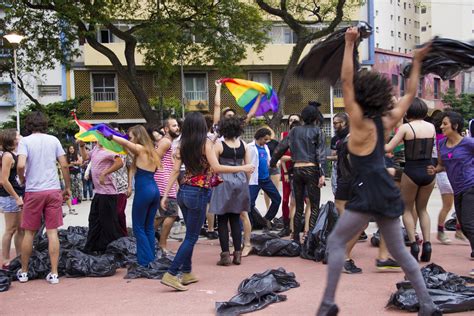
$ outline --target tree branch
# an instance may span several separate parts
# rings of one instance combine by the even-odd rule
[[[280,0],[280,9],[275,8],[270,6],[269,4],[262,0],[256,0],[256,2],[262,10],[266,11],[266,12],[279,17],[299,36],[304,32],[304,28],[293,16],[293,15],[288,12],[286,4],[286,0]]]
[[[22,3],[26,5],[28,8],[40,10],[52,10],[56,11],[56,7],[52,4],[51,3],[47,4],[33,4],[26,0],[22,0]]]
[[[338,2],[336,8],[336,15],[327,28],[312,34],[309,37],[309,42],[316,39],[320,38],[329,34],[332,33],[339,23],[342,21],[344,13],[343,11],[346,0],[338,0]]]
[[[36,105],[40,107],[42,106],[42,104],[28,92],[25,86],[23,80],[18,76],[16,79],[18,80],[15,80],[15,77],[13,73],[11,72],[9,72],[10,80],[15,83],[16,87],[17,88],[21,90],[28,98],[31,101]]]

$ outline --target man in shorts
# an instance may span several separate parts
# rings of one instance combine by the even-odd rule
[[[18,280],[23,283],[28,281],[28,265],[32,250],[34,237],[41,224],[42,216],[44,218],[48,240],[48,246],[51,265],[51,272],[47,275],[46,280],[53,285],[59,283],[58,274],[59,248],[59,242],[57,228],[63,225],[62,208],[63,201],[69,199],[71,195],[70,178],[68,164],[65,153],[58,139],[51,135],[45,134],[48,127],[47,117],[42,112],[32,112],[26,119],[26,127],[32,134],[21,139],[18,149],[18,162],[17,169],[20,182],[25,184],[25,191],[22,222],[21,226],[25,231],[21,252],[21,268],[17,273]],[[57,161],[60,164],[66,188],[61,192],[60,184],[56,166]]]

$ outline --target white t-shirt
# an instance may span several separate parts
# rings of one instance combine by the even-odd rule
[[[21,139],[18,148],[18,155],[26,156],[26,166],[25,177],[26,179],[25,192],[35,192],[60,189],[60,185],[57,166],[57,158],[66,154],[65,153],[59,141],[56,137],[47,134],[35,133]]]

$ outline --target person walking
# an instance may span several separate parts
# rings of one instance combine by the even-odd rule
[[[51,271],[45,279],[51,284],[59,283],[58,273],[59,251],[60,247],[57,228],[63,225],[62,204],[71,197],[71,184],[67,159],[59,140],[54,136],[46,134],[48,127],[47,117],[42,112],[33,112],[26,117],[25,128],[33,134],[21,139],[18,146],[18,155],[17,172],[20,182],[25,184],[25,191],[22,221],[21,226],[25,231],[21,249],[21,267],[17,272],[17,278],[22,283],[27,282],[29,278],[28,273],[29,260],[32,252],[34,236],[41,225],[42,219],[44,219],[48,241],[48,248],[51,265]],[[62,193],[57,170],[57,162],[59,162],[64,180],[65,187]]]
[[[10,261],[10,256],[11,242],[13,238],[17,257],[21,252],[21,245],[24,234],[24,230],[20,226],[22,214],[24,187],[19,184],[17,180],[17,167],[18,159],[17,152],[20,135],[15,129],[7,129],[0,132],[0,147],[4,150],[1,156],[1,169],[0,204],[0,212],[4,212],[5,226],[5,230],[2,237],[2,269],[8,269]]]
[[[81,192],[82,190],[82,183],[80,166],[82,165],[82,159],[73,145],[69,145],[67,150],[67,154],[66,154],[69,165],[69,171],[71,179],[71,190],[72,194],[71,199],[67,201],[67,205],[69,210],[69,215],[79,215],[72,207],[72,205],[75,205],[81,202],[82,198]]]
[[[161,207],[166,209],[169,192],[179,176],[181,165],[185,163],[186,169],[177,197],[186,225],[186,233],[184,241],[179,248],[169,269],[163,276],[161,283],[180,291],[187,291],[186,285],[200,281],[192,272],[192,258],[194,247],[198,239],[200,230],[205,219],[209,191],[211,187],[212,172],[224,173],[247,172],[253,172],[254,168],[252,165],[236,166],[223,166],[219,164],[213,147],[215,143],[207,137],[208,129],[203,115],[198,112],[190,112],[186,116],[181,129],[181,139],[179,147],[175,154],[173,171],[161,201]],[[184,275],[181,280],[177,276],[179,271]]]

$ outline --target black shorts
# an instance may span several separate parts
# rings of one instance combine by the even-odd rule
[[[337,181],[337,185],[335,197],[336,200],[340,200],[347,201],[351,199],[352,193],[352,187],[351,182],[347,182]]]

